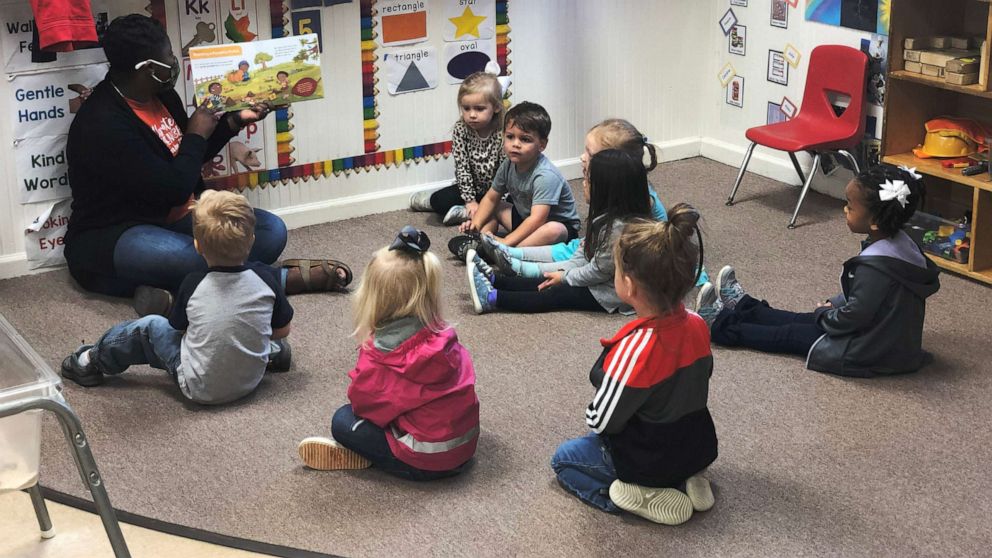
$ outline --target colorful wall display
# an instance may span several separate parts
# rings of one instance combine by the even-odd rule
[[[831,25],[851,28],[875,33],[883,35],[888,35],[891,0],[807,0],[805,15],[805,20]]]
[[[395,95],[419,91],[436,87],[438,83],[438,61],[435,48],[430,46],[426,48],[398,51],[385,54],[383,58],[387,77],[387,88],[390,94]]]

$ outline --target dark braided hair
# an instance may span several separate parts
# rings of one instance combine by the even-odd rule
[[[163,47],[169,44],[169,38],[161,24],[156,20],[150,17],[138,14],[131,14],[115,18],[108,27],[102,39],[101,43],[112,70],[124,74],[134,73],[134,66],[138,63],[148,59],[155,59],[160,56]],[[158,60],[163,63],[168,63],[168,60]]]
[[[921,178],[916,178],[907,171],[895,166],[886,164],[879,164],[862,171],[855,179],[862,192],[866,201],[872,224],[876,225],[881,233],[891,236],[897,233],[916,211],[925,192],[924,184]],[[898,180],[905,182],[911,192],[904,207],[896,200],[881,201],[879,194],[882,185],[887,181],[894,182]]]

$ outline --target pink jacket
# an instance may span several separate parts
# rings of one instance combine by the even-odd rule
[[[395,457],[416,468],[431,471],[443,471],[453,469],[470,459],[476,450],[479,432],[479,402],[474,390],[475,376],[470,354],[458,341],[452,328],[436,333],[424,327],[391,352],[385,353],[373,347],[361,348],[356,366],[349,374],[352,381],[347,391],[355,415],[368,420],[385,430],[388,443]]]

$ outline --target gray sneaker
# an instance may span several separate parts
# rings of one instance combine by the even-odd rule
[[[442,219],[442,223],[447,226],[458,225],[465,221],[469,220],[469,214],[465,205],[456,205],[451,207]]]
[[[430,204],[430,199],[434,192],[432,191],[422,191],[411,195],[409,203],[410,210],[414,211],[423,212],[434,211]]]
[[[466,265],[467,276],[469,285],[469,290],[475,311],[478,314],[490,312],[495,308],[489,301],[489,294],[494,291],[493,286],[475,264]],[[474,249],[470,252],[474,253]]]
[[[510,257],[499,242],[488,235],[482,234],[479,241],[478,250],[483,260],[491,264],[501,275],[510,277],[518,275],[513,268],[513,263]]]
[[[722,268],[717,276],[716,289],[720,299],[724,306],[732,310],[743,297],[746,292],[736,277],[734,268],[728,265]]]
[[[700,289],[696,299],[696,311],[704,320],[709,328],[713,323],[724,307],[722,302],[717,295],[717,291],[711,283],[707,282]]]

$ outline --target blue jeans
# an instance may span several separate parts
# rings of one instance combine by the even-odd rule
[[[619,514],[619,510],[609,497],[609,487],[617,478],[611,455],[599,435],[590,432],[586,436],[566,441],[558,447],[551,461],[551,465],[556,474],[560,485],[586,503],[608,513]]]
[[[168,371],[175,379],[180,362],[180,350],[183,333],[171,327],[166,318],[156,315],[150,315],[142,318],[123,322],[112,327],[97,341],[93,355],[100,370],[106,374],[120,374],[132,365],[147,364],[154,368]]]
[[[126,230],[119,238],[114,249],[114,265],[118,278],[134,285],[144,285],[166,289],[175,292],[187,274],[208,269],[206,262],[194,249],[192,231],[192,214],[170,225],[137,225]],[[287,231],[285,223],[278,216],[263,210],[255,209],[256,222],[254,243],[247,260],[273,264],[281,254],[287,242]]]
[[[373,467],[403,479],[417,481],[428,481],[457,475],[467,468],[467,462],[450,471],[429,471],[416,468],[401,461],[394,456],[387,442],[385,432],[370,421],[356,417],[350,404],[343,406],[336,411],[332,420],[332,436],[334,440],[372,462]]]
[[[95,344],[93,356],[99,370],[106,374],[120,374],[133,365],[141,365],[146,364],[154,368],[167,371],[175,380],[181,360],[181,343],[184,333],[171,327],[167,319],[158,315],[150,315],[134,320],[124,321],[110,328]],[[269,358],[273,359],[281,351],[281,346],[271,341]]]
[[[720,345],[746,347],[766,352],[791,354],[806,356],[814,343],[824,334],[824,330],[818,327],[815,313],[796,313],[775,309],[769,306],[767,302],[745,295],[736,305],[733,310],[725,309],[718,315],[711,329],[712,342]]]

